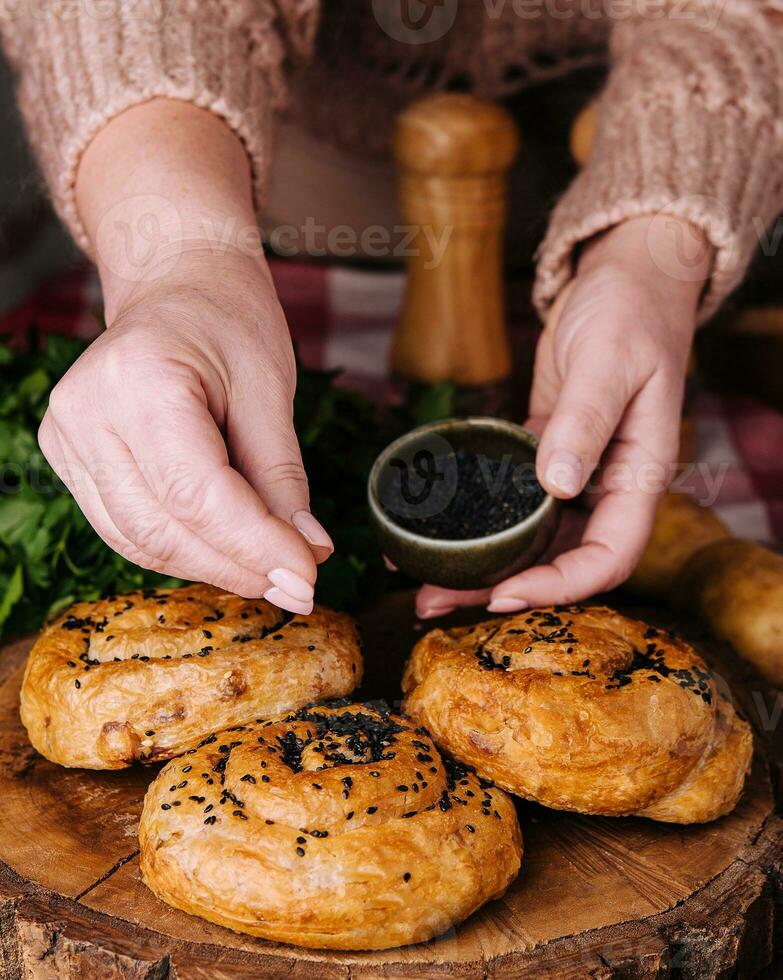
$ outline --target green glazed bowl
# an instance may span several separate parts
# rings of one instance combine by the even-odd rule
[[[494,418],[473,417],[440,421],[415,429],[391,443],[376,459],[368,479],[368,498],[371,518],[381,549],[394,565],[417,580],[447,588],[463,590],[487,588],[536,563],[551,542],[559,524],[560,502],[548,494],[531,514],[515,525],[483,537],[455,540],[429,538],[400,526],[383,506],[382,501],[393,511],[391,501],[400,499],[401,481],[405,481],[406,500],[414,502],[416,516],[431,516],[447,504],[456,487],[456,468],[437,477],[437,490],[421,460],[463,449],[509,462],[510,466],[532,468],[538,445],[537,437],[521,426]]]

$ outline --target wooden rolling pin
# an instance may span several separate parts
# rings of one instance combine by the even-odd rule
[[[713,635],[727,642],[763,676],[778,687],[783,688],[783,556],[758,544],[734,538],[716,515],[681,494],[667,494],[659,504],[651,537],[636,569],[626,584],[627,588],[643,596],[665,599],[674,607],[701,619]]]
[[[412,243],[403,313],[392,348],[393,371],[410,380],[431,383],[448,380],[468,386],[493,384],[510,374],[510,353],[504,315],[502,285],[502,250],[506,208],[506,174],[518,150],[517,126],[503,108],[466,95],[440,94],[413,104],[398,117],[393,148],[399,168],[399,191],[404,222],[418,230]]]

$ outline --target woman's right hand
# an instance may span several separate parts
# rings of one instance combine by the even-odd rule
[[[154,99],[118,114],[100,131],[81,157],[76,180],[76,207],[100,275],[108,327],[55,387],[38,437],[47,459],[71,490],[90,523],[110,546],[137,564],[186,579],[201,580],[248,597],[264,596],[280,607],[303,614],[311,611],[317,563],[332,553],[332,540],[309,511],[307,482],[292,420],[295,366],[289,334],[258,239],[248,157],[239,139],[218,116],[177,100]]]
[[[295,366],[288,330],[263,259],[227,250],[218,255],[191,242],[171,274],[136,285],[125,297],[104,334],[96,340],[55,387],[39,435],[42,450],[98,533],[111,547],[136,564],[182,578],[202,580],[248,597],[263,595],[277,605],[301,614],[311,611],[317,563],[332,553],[330,537],[309,512],[307,482],[292,421]]]

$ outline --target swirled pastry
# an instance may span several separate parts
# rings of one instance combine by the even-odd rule
[[[638,815],[676,823],[706,822],[731,810],[737,802],[752,758],[752,735],[693,648],[676,636],[602,607],[568,606],[537,609],[471,627],[429,632],[414,648],[404,674],[405,710],[429,728],[438,744],[510,792],[555,808],[604,815]]]
[[[21,717],[34,747],[47,758],[64,766],[114,770],[138,762],[152,762],[177,756],[214,730],[299,707],[315,700],[350,694],[361,678],[362,662],[356,629],[347,616],[318,608],[309,616],[293,616],[262,600],[247,600],[206,585],[194,585],[174,590],[152,590],[75,605],[43,631],[31,650],[21,692]]]
[[[140,825],[141,867],[145,882],[164,902],[240,932],[304,946],[340,949],[378,949],[430,939],[505,890],[520,868],[521,835],[511,799],[462,765],[441,757],[426,730],[374,703],[315,706],[269,722],[211,735],[196,750],[166,765],[147,793]]]

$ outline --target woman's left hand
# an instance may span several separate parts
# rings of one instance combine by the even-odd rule
[[[710,270],[713,251],[700,231],[676,218],[660,216],[628,220],[593,240],[583,249],[576,275],[556,301],[537,348],[528,427],[541,433],[536,472],[543,487],[558,499],[573,499],[584,491],[591,514],[578,547],[557,556],[550,564],[531,567],[488,590],[459,592],[426,585],[418,592],[417,612],[423,619],[443,615],[459,606],[486,604],[491,612],[511,612],[537,606],[575,602],[619,585],[633,570],[649,536],[658,501],[673,476],[677,455],[684,384],[699,298]]]

